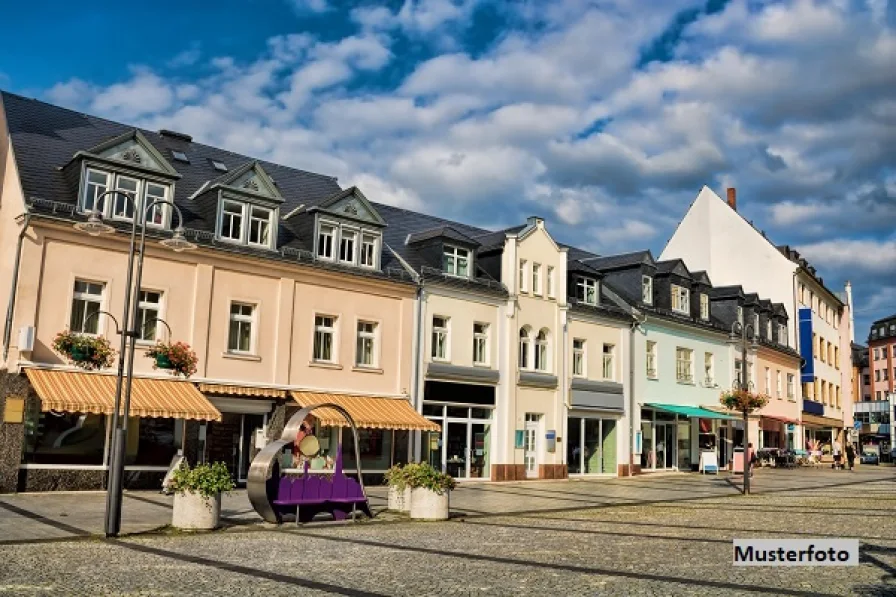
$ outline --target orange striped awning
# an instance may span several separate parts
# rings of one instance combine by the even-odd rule
[[[231,396],[283,399],[287,398],[287,391],[278,389],[221,384],[199,383],[198,386],[200,391],[207,394]]]
[[[351,415],[358,427],[363,428],[394,429],[430,431],[440,431],[440,426],[417,413],[406,399],[362,396],[309,392],[291,392],[293,397],[302,407],[325,403],[332,403],[342,407]],[[348,422],[339,411],[329,408],[316,409],[312,414],[324,426],[348,426]]]
[[[116,376],[110,375],[68,371],[33,369],[26,369],[26,374],[41,402],[42,411],[52,410],[79,413],[112,414],[114,410]],[[191,382],[174,380],[133,378],[129,416],[173,418],[221,421],[221,414]]]

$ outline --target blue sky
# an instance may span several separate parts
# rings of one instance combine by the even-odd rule
[[[838,291],[849,278],[855,287],[858,340],[866,338],[869,321],[896,312],[896,2],[884,0],[663,0],[517,0],[399,0],[379,3],[343,0],[224,0],[141,3],[70,2],[14,3],[6,7],[0,27],[0,87],[139,126],[180,130],[202,141],[290,165],[337,176],[343,185],[358,184],[370,198],[490,227],[514,226],[533,213],[544,216],[558,239],[605,254],[647,247],[657,254],[704,183],[722,196],[726,186],[737,186],[740,211],[779,244],[794,245],[816,265],[830,287]]]

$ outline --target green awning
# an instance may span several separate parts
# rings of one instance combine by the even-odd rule
[[[721,419],[737,419],[737,417],[694,406],[690,406],[650,403],[646,403],[645,407],[694,418]]]

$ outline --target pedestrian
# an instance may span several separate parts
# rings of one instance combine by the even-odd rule
[[[753,443],[748,443],[747,453],[746,457],[749,463],[749,474],[752,479],[753,473],[753,469],[757,461],[756,455],[753,449]]]
[[[846,457],[848,465],[850,471],[854,471],[854,465],[856,454],[855,448],[852,443],[848,443],[846,449]]]
[[[833,456],[834,462],[832,466],[833,469],[842,469],[843,467],[841,462],[842,458],[842,446],[838,440],[834,440],[833,445]]]

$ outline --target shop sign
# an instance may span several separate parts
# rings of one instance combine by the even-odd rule
[[[24,419],[25,401],[24,397],[12,396],[8,396],[5,402],[3,423],[23,423]]]

